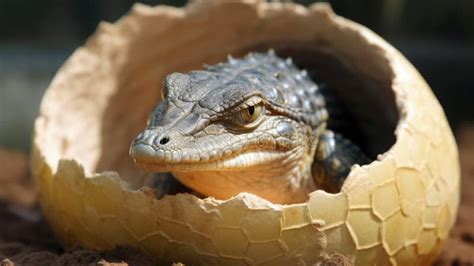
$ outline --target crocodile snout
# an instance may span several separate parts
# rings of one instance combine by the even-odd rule
[[[167,132],[161,127],[157,127],[159,128],[147,129],[145,130],[136,137],[133,142],[130,149],[130,154],[136,161],[141,162],[154,162],[158,161],[165,160],[165,153],[163,150],[170,143],[171,139],[169,132]]]

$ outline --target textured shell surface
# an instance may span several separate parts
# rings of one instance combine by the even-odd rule
[[[144,250],[159,262],[182,262],[188,264],[259,264],[278,265],[318,263],[338,253],[357,265],[404,265],[417,264],[428,265],[435,259],[455,220],[459,199],[460,174],[457,148],[443,111],[427,84],[415,69],[398,51],[365,27],[335,15],[326,4],[315,4],[307,8],[291,3],[267,3],[263,1],[210,1],[193,1],[182,9],[163,6],[151,7],[136,3],[132,11],[116,23],[102,23],[85,45],[77,49],[56,75],[44,97],[34,129],[32,171],[39,190],[42,209],[56,234],[67,247],[76,245],[96,249],[108,249],[118,245],[132,245]],[[329,50],[353,69],[377,85],[384,76],[390,83],[389,89],[395,96],[399,118],[395,132],[396,142],[370,165],[354,166],[341,191],[333,195],[320,190],[311,193],[308,202],[294,205],[277,205],[247,193],[242,193],[228,200],[201,199],[189,194],[179,194],[158,200],[146,189],[135,189],[137,178],[141,173],[128,156],[128,144],[145,125],[148,115],[161,97],[161,85],[166,75],[172,72],[199,69],[203,63],[214,64],[224,60],[228,54],[241,55],[256,47],[273,48],[284,44]]]

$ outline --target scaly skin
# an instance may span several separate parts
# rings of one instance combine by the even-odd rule
[[[341,150],[352,144],[340,145],[339,138],[326,129],[328,117],[324,99],[316,83],[303,71],[294,66],[290,59],[283,60],[271,52],[263,54],[251,54],[241,59],[229,58],[228,62],[209,67],[205,70],[193,71],[186,74],[174,73],[166,78],[164,86],[164,100],[153,112],[146,130],[135,139],[131,147],[130,153],[137,165],[148,171],[159,172],[172,172],[183,184],[204,195],[225,199],[245,191],[265,198],[275,203],[293,203],[307,201],[308,193],[318,188],[339,189],[352,164],[364,159],[359,150],[346,156]]]

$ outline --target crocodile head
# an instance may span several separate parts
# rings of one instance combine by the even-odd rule
[[[291,60],[284,60],[271,52],[262,54],[251,54],[241,59],[229,58],[228,62],[208,67],[204,70],[190,72],[186,74],[174,73],[168,76],[164,82],[163,95],[164,100],[158,105],[151,115],[147,127],[132,143],[130,153],[137,165],[148,171],[159,172],[172,172],[181,182],[198,192],[221,199],[228,198],[242,192],[249,192],[277,203],[303,202],[315,187],[311,174],[311,166],[319,135],[326,126],[327,114],[323,97],[320,93],[316,84],[310,80],[305,71],[301,71],[292,64]]]

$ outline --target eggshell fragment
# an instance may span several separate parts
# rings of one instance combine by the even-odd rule
[[[150,7],[137,3],[129,14],[116,23],[101,23],[96,33],[70,57],[55,77],[44,97],[34,131],[32,168],[44,213],[57,235],[66,246],[78,245],[95,249],[109,249],[121,244],[142,248],[159,262],[182,262],[186,264],[253,264],[286,265],[300,263],[313,264],[338,254],[359,265],[376,264],[428,264],[434,260],[454,223],[459,202],[460,172],[456,145],[442,109],[423,78],[400,53],[367,28],[335,15],[326,4],[315,4],[307,8],[295,4],[267,3],[263,1],[226,1],[211,0],[192,2],[182,9],[164,6]],[[134,165],[128,155],[129,144],[135,135],[144,128],[148,115],[160,99],[161,82],[170,72],[200,69],[203,63],[213,64],[225,59],[228,54],[240,55],[259,47],[265,49],[293,45],[330,52],[367,81],[376,84],[389,82],[388,89],[375,90],[375,96],[383,98],[391,93],[395,96],[398,118],[395,132],[396,142],[374,162],[364,166],[354,166],[340,193],[334,194],[318,191],[312,193],[307,204],[277,205],[247,193],[242,193],[229,200],[200,199],[190,194],[179,194],[158,200],[146,189],[139,189],[138,177],[142,174]],[[385,112],[383,100],[379,104]]]

